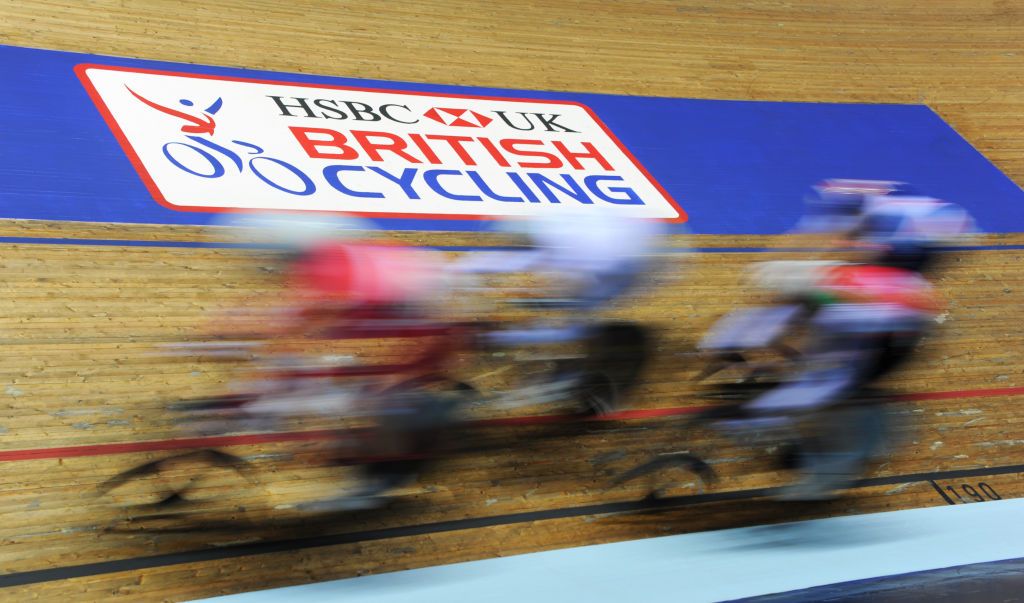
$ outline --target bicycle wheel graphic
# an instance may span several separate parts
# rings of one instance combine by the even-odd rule
[[[163,155],[176,167],[192,175],[204,178],[218,178],[224,175],[225,169],[221,163],[209,152],[195,146],[180,142],[169,142],[162,147]],[[188,150],[188,154],[183,150],[171,151],[179,148]],[[204,166],[207,170],[203,170]]]
[[[316,192],[316,187],[312,180],[303,172],[294,166],[282,160],[270,157],[259,156],[249,160],[249,167],[256,176],[266,184],[280,191],[299,196],[307,196]],[[262,170],[257,167],[257,161],[266,162],[278,166],[293,176],[298,181],[286,183],[292,187],[276,182],[283,176],[288,177],[279,170],[270,171],[267,166]],[[274,175],[274,180],[269,176],[264,170]],[[292,188],[299,184],[302,188]]]

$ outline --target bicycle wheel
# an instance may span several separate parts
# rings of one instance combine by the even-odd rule
[[[98,494],[107,496],[112,503],[122,507],[153,511],[187,510],[200,507],[213,501],[228,499],[236,495],[240,486],[255,484],[248,462],[238,457],[215,449],[203,449],[175,455],[141,464],[115,475],[98,486]]]

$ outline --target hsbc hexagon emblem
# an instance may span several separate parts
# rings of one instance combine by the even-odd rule
[[[424,116],[439,123],[450,126],[467,127],[485,127],[494,120],[493,119],[471,110],[466,109],[446,108],[435,107],[430,109],[424,113]]]

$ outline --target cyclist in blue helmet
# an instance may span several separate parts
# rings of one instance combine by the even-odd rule
[[[962,206],[922,194],[906,182],[830,179],[816,184],[806,198],[807,214],[798,225],[797,232],[832,233],[842,236],[873,252],[868,260],[873,264],[910,270],[923,273],[933,266],[936,250],[975,232],[975,222]]]

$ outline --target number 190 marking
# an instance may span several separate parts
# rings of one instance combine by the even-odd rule
[[[977,502],[984,502],[990,500],[1002,500],[1002,496],[997,493],[993,487],[986,483],[982,482],[977,484],[977,488],[968,484],[962,484],[958,487],[950,486],[946,486],[945,489],[952,497],[948,495],[936,484],[932,482],[933,485],[946,502],[950,504],[963,504]]]

